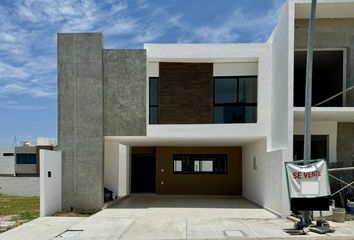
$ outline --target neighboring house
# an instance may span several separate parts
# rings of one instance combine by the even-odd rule
[[[0,176],[14,176],[15,174],[14,154],[14,148],[0,148]]]
[[[58,112],[59,148],[62,152],[63,168],[63,208],[98,210],[103,206],[103,187],[108,188],[122,197],[131,193],[148,192],[162,194],[238,195],[282,215],[289,213],[288,196],[285,177],[284,162],[302,158],[304,106],[305,52],[310,1],[291,0],[286,3],[279,16],[278,24],[269,40],[265,43],[237,44],[145,44],[144,49],[104,49],[102,33],[58,33]],[[316,104],[354,85],[354,68],[351,64],[354,60],[354,1],[343,0],[339,1],[319,1],[315,41],[313,102]],[[354,138],[354,91],[349,91],[313,109],[313,158],[324,158],[330,162],[352,162]]]
[[[13,148],[0,148],[0,193],[22,196],[39,196],[39,150],[41,149],[54,150],[54,143],[53,139],[43,138],[37,138],[37,142],[25,141],[20,141],[16,142],[16,146]]]
[[[39,166],[40,168],[39,162],[40,164],[39,157],[39,149],[53,150],[53,145],[49,143],[48,145],[26,145],[26,144],[18,146],[15,147],[15,172],[16,176],[39,176]]]

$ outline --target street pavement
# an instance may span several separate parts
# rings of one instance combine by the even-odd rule
[[[133,195],[104,210],[87,218],[75,217],[49,217],[39,218],[0,235],[0,240],[42,240],[71,239],[84,240],[97,239],[101,240],[116,239],[128,240],[171,239],[248,239],[325,239],[354,239],[354,222],[336,223],[329,222],[336,229],[335,233],[324,235],[310,233],[305,236],[289,236],[283,229],[292,228],[293,224],[290,220],[280,218],[264,209],[241,198],[229,197],[197,197],[177,196]]]

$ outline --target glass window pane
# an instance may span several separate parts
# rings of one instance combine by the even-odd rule
[[[224,107],[222,106],[216,106],[218,107],[214,107],[214,123],[224,123]]]
[[[34,154],[16,154],[16,164],[36,164],[36,155]]]
[[[227,172],[227,168],[226,157],[222,156],[218,157],[218,158],[214,160],[214,173],[225,173]]]
[[[182,170],[182,160],[174,160],[174,172],[181,172]]]
[[[231,103],[236,103],[237,101],[237,79],[233,78],[215,78],[214,95],[214,100],[216,104]]]
[[[182,163],[182,171],[185,173],[193,173],[195,168],[194,163],[194,161],[190,159],[188,157],[184,159]]]
[[[201,161],[200,164],[201,166],[198,168],[203,172],[213,172],[213,161],[211,160],[207,160],[205,161]]]
[[[149,110],[150,110],[149,113],[149,120],[150,124],[158,124],[158,107],[150,107]]]
[[[256,123],[257,121],[257,107],[255,106],[246,106],[245,109],[245,123]]]
[[[219,107],[214,107],[214,123],[256,123],[257,121],[257,106],[224,106]]]
[[[200,170],[200,161],[194,161],[194,170],[195,172],[199,172]]]
[[[36,164],[36,155],[34,154],[29,154],[30,164]]]
[[[227,173],[227,155],[221,154],[173,154],[174,173],[202,174],[204,173],[223,174]]]
[[[158,103],[158,78],[150,78],[150,89],[149,87],[150,91],[150,94],[149,99],[150,103],[148,104],[152,105],[156,105],[157,107]]]
[[[257,101],[257,78],[253,77],[254,78],[250,78],[246,77],[248,78],[239,78],[239,103],[256,103]]]
[[[244,107],[234,106],[225,106],[224,109],[224,123],[243,123],[244,121]]]

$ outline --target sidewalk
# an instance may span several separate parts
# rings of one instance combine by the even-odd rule
[[[335,233],[324,235],[310,233],[305,236],[291,236],[284,232],[284,229],[292,228],[294,224],[289,220],[280,218],[252,203],[242,198],[205,197],[201,198],[166,196],[132,196],[107,209],[103,210],[87,218],[77,217],[51,217],[39,218],[0,235],[0,240],[42,240],[71,239],[80,240],[112,240],[116,239],[129,240],[145,240],[160,239],[168,240],[191,239],[318,239],[326,238],[331,239],[354,239],[354,221],[348,221],[344,223],[329,223],[336,229]]]
[[[243,239],[306,239],[354,239],[354,222],[348,222],[339,224],[331,222],[331,225],[336,228],[336,233],[325,235],[320,235],[312,233],[306,236],[288,236],[283,229],[292,227],[292,222],[285,219],[239,219],[221,218],[216,216],[213,218],[204,218],[195,217],[186,219],[172,216],[164,218],[155,214],[149,216],[123,217],[115,216],[117,212],[113,214],[112,210],[105,210],[97,214],[87,218],[67,217],[51,217],[39,218],[2,234],[0,234],[0,240],[44,240],[67,239],[84,240],[97,239],[102,240],[123,239],[127,240],[144,239],[175,239]]]

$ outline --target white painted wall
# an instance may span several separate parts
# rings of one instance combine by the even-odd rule
[[[243,197],[262,206],[264,205],[264,191],[265,193],[264,184],[264,173],[265,175],[264,167],[264,163],[266,160],[266,141],[267,140],[263,139],[256,142],[246,145],[242,147],[242,171],[243,193]],[[254,169],[254,158],[256,158],[257,169]]]
[[[105,148],[104,171],[104,186],[110,190],[115,192],[119,196],[117,197],[122,197],[126,196],[130,194],[130,181],[131,147],[126,145],[121,144],[117,141],[105,139]]]
[[[231,44],[182,44],[179,43],[175,44],[144,44],[144,48],[146,49],[147,53],[148,62],[210,62],[208,63],[217,62],[253,62],[257,61],[257,56],[263,54],[266,44],[262,43],[253,43]]]
[[[148,79],[150,77],[159,77],[159,62],[148,62],[147,65],[147,75]],[[149,86],[148,84],[147,86]]]
[[[104,158],[104,187],[116,193],[116,196],[118,193],[118,182],[119,160],[119,143],[113,141],[109,141],[105,140],[105,144],[104,147],[105,151]]]
[[[40,194],[40,188],[39,177],[10,177],[0,176],[0,193],[9,195],[18,196],[39,196]]]
[[[270,149],[280,149],[287,148],[292,149],[292,140],[290,143],[290,134],[292,137],[293,112],[292,114],[293,104],[293,50],[294,34],[293,5],[287,2],[284,6],[278,18],[278,24],[269,41],[272,43],[272,66],[271,97],[271,136]]]
[[[287,209],[284,210],[283,206],[288,204],[287,191],[283,187],[283,180],[285,176],[284,159],[284,150],[280,150],[269,152],[267,152],[267,143],[265,138],[247,145],[243,146],[242,151],[243,162],[242,163],[243,191],[243,197],[265,208],[270,210],[279,215],[285,216],[289,213]]]
[[[55,140],[54,138],[42,137],[37,137],[36,145],[39,146],[53,146],[55,144]]]
[[[195,137],[207,138],[220,137],[238,138],[242,137],[247,138],[252,137],[267,136],[267,127],[263,126],[265,124],[252,124],[165,124],[157,125],[152,124],[147,126],[147,137],[177,137]],[[259,121],[262,121],[263,116],[259,116]]]
[[[282,164],[287,161],[292,161],[293,157],[293,123],[294,119],[293,106],[293,81],[294,49],[294,4],[292,0],[288,0],[284,5],[278,17],[278,24],[268,42],[272,44],[272,60],[271,103],[271,115],[270,119],[271,125],[271,134],[270,140],[268,143],[268,151],[282,151],[278,164]],[[286,214],[290,212],[290,207],[287,194],[287,188],[286,179],[283,166],[276,168],[283,174],[277,177],[280,182],[279,189],[282,189],[281,197],[282,201],[279,205],[282,214]]]
[[[7,153],[14,153],[14,148],[0,148],[0,175],[14,175],[15,173],[15,165],[14,156],[5,156],[2,154]]]
[[[264,198],[264,207],[284,217],[286,217],[290,214],[288,192],[287,193],[286,180],[285,167],[284,163],[286,160],[286,152],[283,150],[278,150],[270,152],[266,153],[267,159],[264,168],[265,175],[264,176],[264,183],[265,187]]]
[[[258,75],[258,63],[256,62],[246,62],[248,63],[240,62],[236,62],[232,63],[214,63],[213,66],[213,75],[216,76],[243,76]]]
[[[57,212],[62,211],[62,158],[61,151],[40,150],[40,216],[50,216]],[[49,178],[48,173],[51,172],[51,176]]]
[[[312,122],[312,126],[311,133],[313,135],[328,135],[329,137],[329,150],[328,148],[329,154],[329,161],[332,162],[336,162],[337,160],[337,122],[331,121],[327,122],[323,121],[324,122]],[[304,135],[304,122],[294,122],[294,135]]]
[[[118,186],[118,197],[122,197],[126,196],[130,194],[130,151],[131,151],[129,146],[125,145],[119,144],[119,163]]]

